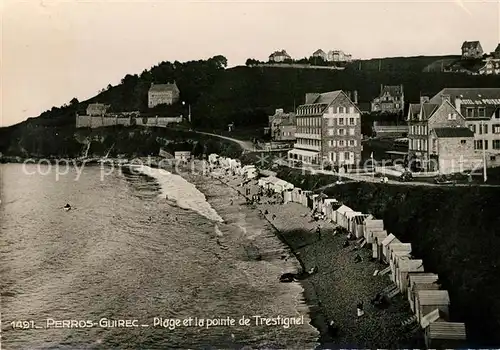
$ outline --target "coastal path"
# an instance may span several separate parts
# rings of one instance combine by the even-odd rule
[[[244,153],[257,151],[256,147],[249,141],[244,141],[229,137],[216,134],[198,131],[192,130],[195,132],[201,134],[203,134],[220,138],[228,140],[233,142],[236,143],[241,146],[244,152]]]

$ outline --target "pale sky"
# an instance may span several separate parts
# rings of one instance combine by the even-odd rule
[[[181,61],[203,59],[219,54],[228,58],[229,66],[243,65],[248,57],[266,61],[269,54],[278,49],[285,49],[294,59],[309,56],[318,48],[325,50],[340,49],[350,53],[356,58],[458,54],[463,40],[480,40],[485,52],[493,51],[500,40],[500,0],[386,1],[367,0],[361,1],[239,1],[184,1],[176,0],[150,1],[130,0],[56,1],[52,0],[38,1],[0,0],[1,26],[1,104],[0,126],[7,126],[37,115],[53,106],[60,106],[75,97],[82,101],[93,96],[108,84],[117,85],[124,75],[139,73],[162,61]]]

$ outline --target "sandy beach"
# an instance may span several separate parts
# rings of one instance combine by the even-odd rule
[[[219,178],[215,177],[189,174],[180,174],[196,185],[206,196],[208,201],[227,222],[233,222],[243,212],[256,220],[253,224],[256,228],[270,226],[274,227],[276,236],[291,249],[291,253],[298,259],[297,271],[301,264],[304,269],[318,268],[318,272],[299,282],[304,290],[304,296],[310,311],[311,323],[320,333],[318,341],[322,348],[334,347],[355,348],[423,348],[422,334],[419,330],[410,332],[410,328],[406,328],[400,324],[412,315],[406,297],[399,294],[391,299],[391,304],[385,309],[376,308],[370,302],[376,295],[392,284],[388,276],[373,276],[374,271],[384,269],[384,265],[371,261],[371,250],[364,248],[354,251],[355,241],[351,241],[350,247],[343,247],[346,237],[342,235],[333,235],[334,224],[323,221],[312,221],[309,209],[297,203],[277,204],[268,204],[269,198],[263,196],[260,205],[246,205],[246,188],[250,191],[250,197],[258,192],[257,180],[253,180],[241,187],[242,177],[229,175]],[[218,183],[217,191],[223,191],[225,200],[210,195],[209,183],[213,192],[213,185]],[[338,334],[329,334],[327,324],[328,320],[333,320],[338,328]],[[359,302],[364,304],[364,315],[357,318],[356,309]],[[315,230],[319,223],[322,228],[321,240]],[[362,262],[355,262],[355,257],[358,253],[362,258]]]

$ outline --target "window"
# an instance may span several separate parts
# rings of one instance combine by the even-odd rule
[[[488,150],[488,140],[484,140],[484,149],[487,150]]]
[[[500,149],[500,140],[493,140],[493,149],[498,149],[496,150]]]
[[[355,147],[356,145],[356,140],[349,140],[349,146],[351,147]]]
[[[497,108],[496,112],[495,110],[495,117],[496,119],[500,119],[500,108]]]
[[[474,108],[469,108],[469,106],[466,110],[466,114],[467,118],[471,118],[474,117]]]
[[[335,147],[335,141],[333,140],[329,140],[329,147]]]
[[[451,113],[449,114],[448,115],[448,120],[456,120],[457,118],[457,117],[456,113]]]
[[[494,124],[496,125],[492,125],[492,133],[497,134],[499,134],[500,132],[500,124]]]
[[[355,125],[355,118],[349,118],[349,125]]]
[[[483,133],[486,134],[488,133],[488,125],[487,124],[483,124]]]
[[[339,118],[338,121],[339,126],[340,125],[344,125],[344,118]]]
[[[345,145],[345,141],[343,140],[339,140],[338,143],[339,148],[340,147],[344,147]]]
[[[349,160],[350,158],[350,152],[344,152],[344,158],[345,160]]]
[[[483,147],[482,140],[476,140],[475,143],[475,149],[482,149]]]
[[[343,136],[345,135],[345,129],[338,129],[338,135]]]
[[[479,109],[478,107],[478,117],[485,117],[485,109],[484,107],[480,107]]]
[[[334,134],[334,130],[335,129],[332,128],[328,129],[328,134],[329,136],[333,136]]]
[[[354,136],[355,134],[355,129],[354,128],[350,128],[349,130],[349,134],[350,136]]]
[[[461,140],[461,144],[464,145],[466,144],[466,140]]]

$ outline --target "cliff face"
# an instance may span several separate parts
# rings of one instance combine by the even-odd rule
[[[343,201],[354,209],[367,213],[371,213],[383,220],[388,232],[395,234],[402,241],[412,243],[413,253],[416,257],[423,259],[426,271],[438,273],[444,289],[449,290],[451,301],[451,316],[454,320],[466,322],[468,332],[468,338],[473,344],[485,346],[497,346],[500,342],[500,257],[500,222],[499,209],[500,188],[448,188],[397,186],[362,183],[352,183],[327,189],[324,193]]]

